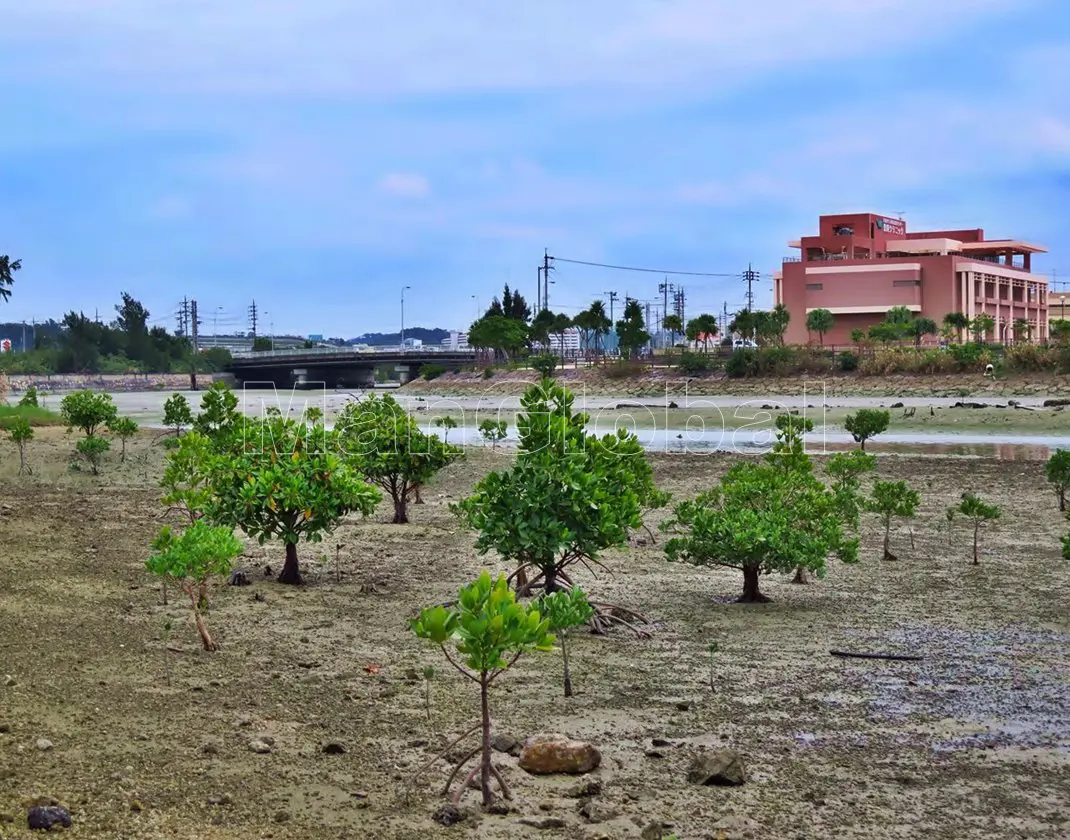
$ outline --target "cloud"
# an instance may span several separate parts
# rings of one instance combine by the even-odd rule
[[[377,183],[377,188],[381,193],[398,198],[424,198],[431,194],[430,185],[426,177],[419,174],[398,172],[384,175]]]

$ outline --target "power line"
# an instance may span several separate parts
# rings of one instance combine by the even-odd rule
[[[650,268],[609,264],[550,256],[549,261],[560,262],[616,270],[679,276],[716,277],[728,278],[739,276],[734,273],[721,273],[667,270]]]

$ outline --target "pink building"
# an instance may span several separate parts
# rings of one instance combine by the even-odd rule
[[[940,327],[947,312],[962,312],[969,320],[984,312],[996,321],[987,341],[1013,343],[1013,323],[1022,318],[1029,324],[1031,341],[1046,341],[1048,325],[1048,279],[1031,273],[1031,255],[1046,252],[1045,248],[1015,240],[985,240],[982,229],[908,232],[904,220],[869,213],[820,216],[819,234],[789,243],[801,256],[785,258],[781,272],[774,275],[774,303],[783,303],[792,315],[785,341],[802,344],[810,340],[805,324],[807,313],[819,307],[832,312],[835,326],[825,337],[825,344],[849,344],[852,329],[866,328],[880,321],[889,309],[902,305],[915,314],[933,319]]]

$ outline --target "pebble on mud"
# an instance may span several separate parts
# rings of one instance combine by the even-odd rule
[[[264,740],[259,738],[251,740],[248,744],[248,747],[251,752],[258,754],[268,754],[272,752],[272,746]]]
[[[70,828],[72,824],[71,814],[61,806],[52,805],[50,806],[35,806],[29,809],[27,817],[28,827],[32,830],[43,830],[48,831],[55,827]]]
[[[451,803],[445,803],[432,815],[432,819],[444,826],[451,826],[466,819],[466,814]]]
[[[741,757],[734,750],[726,749],[720,749],[700,754],[694,758],[687,774],[688,781],[694,784],[725,786],[736,786],[744,784],[746,776],[744,767]]]
[[[54,746],[53,742],[46,738],[39,738],[36,742],[36,748],[41,751],[48,751],[52,750]]]
[[[332,741],[325,744],[322,748],[322,753],[329,755],[338,755],[345,754],[347,751],[346,747],[341,743],[337,741]]]
[[[589,743],[570,739],[563,735],[555,733],[547,733],[528,737],[519,756],[519,765],[523,770],[536,775],[559,774],[580,774],[590,772],[601,764],[601,755],[597,747]]]

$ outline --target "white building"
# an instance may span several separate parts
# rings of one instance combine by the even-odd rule
[[[452,351],[463,351],[469,349],[468,336],[468,332],[451,331],[448,337],[441,342],[441,346],[443,350]]]

